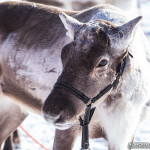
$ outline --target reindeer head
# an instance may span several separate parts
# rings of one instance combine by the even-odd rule
[[[137,24],[141,17],[136,18],[132,20],[127,23],[120,26],[116,26],[109,22],[104,20],[97,20],[87,23],[82,23],[75,19],[69,16],[64,13],[60,13],[60,17],[67,31],[67,35],[71,38],[72,42],[66,45],[62,50],[61,56],[63,67],[63,71],[58,80],[59,81],[66,83],[74,87],[83,93],[87,96],[91,98],[95,96],[103,89],[107,86],[112,83],[115,78],[116,73],[116,69],[118,65],[128,52],[127,49],[133,39],[136,24]],[[62,88],[56,88],[55,86],[53,90],[50,94],[46,100],[43,106],[43,113],[46,120],[53,123],[56,127],[61,129],[68,128],[74,124],[78,119],[79,115],[82,115],[86,106],[82,101],[69,92]],[[102,99],[106,99],[105,95]]]

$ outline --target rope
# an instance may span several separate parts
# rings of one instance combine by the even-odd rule
[[[50,150],[46,148],[41,144],[34,138],[31,136],[20,124],[19,128],[20,126],[20,129],[24,131],[28,137],[29,137],[42,148],[45,150]]]

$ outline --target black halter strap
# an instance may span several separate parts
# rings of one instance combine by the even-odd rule
[[[55,85],[55,87],[58,87],[63,88],[71,93],[80,99],[86,104],[90,101],[90,98],[85,95],[75,88],[65,83],[61,82],[57,82]]]
[[[117,71],[116,75],[116,79],[113,82],[113,83],[109,85],[101,91],[100,91],[98,95],[92,98],[87,97],[87,96],[75,88],[68,84],[62,82],[58,82],[55,84],[55,88],[56,87],[62,88],[68,91],[77,97],[81,100],[86,104],[88,104],[90,101],[90,103],[94,103],[95,102],[110,90],[114,87],[116,87],[119,82],[119,80],[124,70],[126,62],[126,56],[120,63],[117,68],[116,73]]]

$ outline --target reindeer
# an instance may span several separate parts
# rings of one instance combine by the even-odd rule
[[[148,81],[150,72],[150,49],[143,34],[140,29],[136,27],[136,25],[142,17],[138,17],[130,21],[128,19],[125,15],[115,9],[107,11],[109,6],[104,6],[97,15],[101,18],[96,19],[93,16],[89,22],[84,21],[79,21],[78,18],[74,18],[62,12],[60,16],[68,35],[72,41],[63,48],[61,54],[61,58],[63,66],[62,72],[57,81],[53,89],[50,93],[43,105],[43,115],[47,121],[54,124],[57,129],[56,132],[54,146],[54,150],[60,149],[64,149],[70,150],[78,134],[80,134],[80,128],[78,118],[84,114],[86,100],[95,97],[104,89],[116,81],[116,77],[118,65],[124,61],[124,71],[117,86],[115,86],[92,105],[97,107],[97,108],[91,123],[90,126],[90,138],[98,138],[102,137],[107,141],[109,150],[127,150],[129,142],[133,141],[136,130],[139,124],[149,112],[150,100],[150,82]]]
[[[0,147],[7,138],[22,122],[27,117],[29,112],[32,111],[38,114],[42,114],[46,119],[57,127],[53,150],[71,150],[75,140],[80,133],[81,129],[78,120],[78,116],[84,113],[85,104],[73,95],[63,89],[53,87],[56,81],[62,81],[67,83],[81,91],[89,97],[95,96],[95,94],[113,81],[116,71],[116,67],[126,55],[127,59],[125,70],[118,86],[105,95],[102,100],[95,103],[97,108],[90,125],[90,137],[95,138],[104,137],[108,142],[109,150],[118,150],[127,149],[127,144],[133,136],[137,126],[145,115],[148,107],[149,95],[148,91],[149,83],[147,81],[149,73],[149,49],[145,38],[140,29],[135,29],[135,26],[140,19],[138,18],[132,20],[128,17],[120,10],[109,5],[99,5],[80,12],[71,11],[67,11],[59,8],[24,2],[5,2],[0,4],[0,70],[1,76],[0,81],[1,85],[0,110]],[[135,57],[132,59],[127,55],[128,51]],[[51,90],[51,94],[47,97]]]

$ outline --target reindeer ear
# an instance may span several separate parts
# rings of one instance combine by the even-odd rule
[[[140,16],[136,18],[118,27],[119,32],[120,36],[125,36],[125,38],[131,37],[133,33],[135,30],[137,24],[142,18],[142,16]]]
[[[59,16],[67,31],[66,35],[67,33],[67,37],[68,35],[73,41],[74,39],[74,34],[79,28],[80,27],[84,24],[80,22],[76,19],[70,16],[69,16],[66,14],[62,12],[59,14]]]
[[[126,50],[126,49],[131,43],[133,39],[135,30],[136,28],[137,23],[142,19],[141,15],[140,17],[138,17],[118,27],[117,26],[115,30],[118,32],[113,33],[115,32],[110,33],[109,35],[111,48],[114,50],[114,54],[117,56],[124,53]]]

